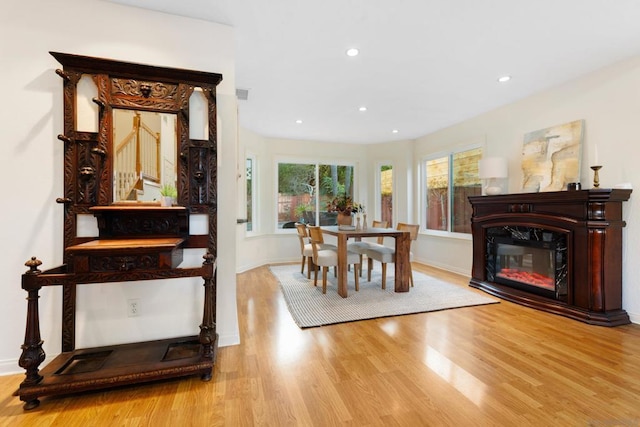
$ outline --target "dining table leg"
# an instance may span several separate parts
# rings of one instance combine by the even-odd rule
[[[410,284],[410,242],[411,244],[410,233],[405,232],[395,237],[395,292],[409,292]]]
[[[341,297],[345,298],[348,296],[347,285],[348,282],[347,277],[347,236],[343,234],[337,235],[338,251],[337,271],[338,293]]]

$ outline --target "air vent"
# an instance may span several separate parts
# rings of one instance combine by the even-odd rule
[[[236,89],[236,95],[238,100],[247,100],[248,98],[248,89]]]

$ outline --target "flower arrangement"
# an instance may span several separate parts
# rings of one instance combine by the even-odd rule
[[[360,204],[353,201],[351,197],[344,195],[339,195],[327,203],[326,207],[328,212],[336,212],[348,215],[350,215],[353,213],[364,212],[364,206]]]

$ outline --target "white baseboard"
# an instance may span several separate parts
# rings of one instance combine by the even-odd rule
[[[19,374],[25,374],[25,370],[19,366],[19,359],[18,358],[5,360],[0,361],[0,376],[12,375]],[[40,366],[41,368],[45,366],[53,360],[57,355],[46,356],[45,360]]]
[[[468,277],[470,277],[470,269],[469,271],[449,265],[430,262],[422,260],[415,259],[413,262],[436,268]]]
[[[265,261],[248,264],[237,266],[237,274],[243,273],[250,270],[267,265],[287,263],[296,263],[294,262],[300,263],[302,257],[298,256],[294,258],[286,258],[272,259]]]
[[[231,334],[227,335],[220,335],[218,338],[218,346],[221,347],[232,346],[241,344],[240,343],[240,336],[237,334]]]
[[[26,372],[18,365],[18,359],[12,359],[10,360],[6,360],[0,361],[0,376],[11,375],[17,374]]]

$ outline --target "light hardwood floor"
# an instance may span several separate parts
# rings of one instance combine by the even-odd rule
[[[217,426],[335,426],[487,426],[640,426],[640,325],[629,325],[613,328],[592,326],[503,301],[498,304],[379,319],[301,330],[293,323],[275,279],[266,266],[238,275],[237,290],[241,345],[220,348],[213,378],[209,383],[192,378],[123,388],[71,397],[43,398],[39,408],[25,413],[18,398],[11,395],[24,375],[0,376],[0,426],[139,426]],[[468,278],[415,264],[415,269],[467,287]]]

